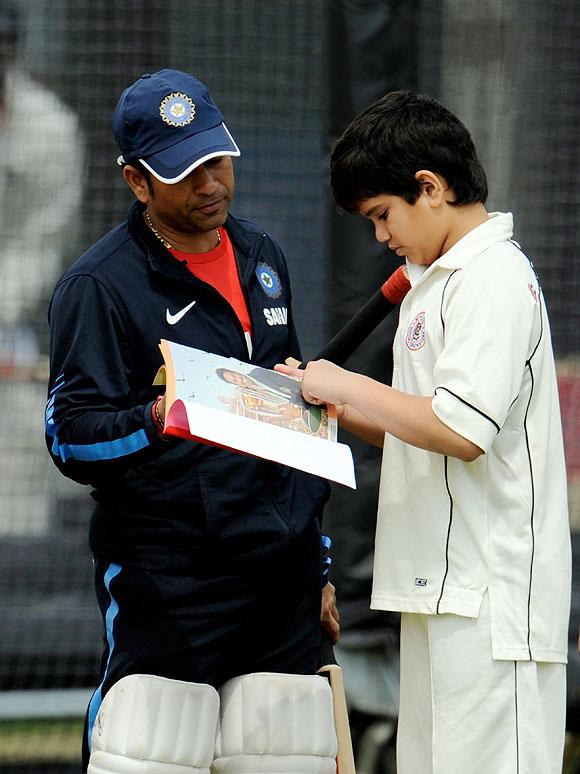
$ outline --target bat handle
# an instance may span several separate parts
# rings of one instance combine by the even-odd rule
[[[333,647],[327,633],[324,629],[321,629],[321,638],[319,650],[319,666],[325,666],[331,664],[337,665],[337,663]]]
[[[340,366],[345,362],[379,324],[402,300],[410,288],[410,283],[405,266],[399,266],[382,286],[371,297],[366,303],[326,345],[312,360],[326,359]],[[307,362],[297,366],[302,369],[306,367]]]

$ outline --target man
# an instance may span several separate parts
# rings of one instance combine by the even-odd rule
[[[164,400],[151,385],[162,360],[158,344],[162,338],[270,368],[286,356],[300,357],[292,316],[289,280],[284,257],[277,243],[259,227],[228,214],[234,193],[233,158],[241,154],[205,86],[191,75],[170,69],[142,76],[122,94],[113,115],[113,130],[122,155],[123,175],[136,198],[125,221],[87,251],[57,284],[50,310],[51,366],[46,438],[53,459],[64,475],[91,485],[96,503],[89,540],[95,556],[96,590],[107,633],[101,683],[90,702],[85,732],[84,762],[86,767],[94,721],[106,691],[125,675],[141,673],[217,686],[240,674],[259,671],[310,674],[316,672],[321,620],[321,514],[329,493],[326,481],[265,461],[163,436]],[[332,586],[325,585],[323,619],[334,640],[339,634]],[[265,312],[274,303],[283,311],[278,325],[269,325]]]
[[[4,0],[0,0],[0,227],[2,238],[0,246],[0,321],[1,325],[0,352],[3,369],[35,365],[39,347],[30,330],[23,330],[28,315],[35,311],[40,298],[62,270],[62,263],[75,232],[81,193],[79,169],[82,164],[82,150],[78,121],[73,112],[54,94],[30,76],[19,59],[21,40],[20,18],[15,7]]]
[[[45,399],[44,370],[36,322],[49,290],[59,275],[75,239],[81,195],[82,142],[78,118],[55,94],[29,75],[21,59],[23,28],[16,5],[0,0],[0,399],[6,416],[17,416],[21,419],[18,435],[5,425],[2,445],[5,450],[1,483],[3,503],[0,532],[41,533],[49,528],[49,517],[54,505],[54,487],[49,490],[44,445],[37,431]]]

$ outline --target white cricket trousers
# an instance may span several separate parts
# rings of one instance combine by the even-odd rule
[[[397,774],[561,774],[565,734],[566,688],[565,665],[560,663],[501,661],[492,659],[489,619],[489,601],[486,593],[478,620],[447,614],[438,616],[403,613],[401,629],[401,672],[400,705],[397,745]]]

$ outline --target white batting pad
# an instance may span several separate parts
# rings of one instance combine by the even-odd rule
[[[211,770],[213,774],[336,774],[337,739],[334,727],[331,688],[324,677],[266,673],[255,673],[231,679],[220,690],[220,723],[216,740],[215,758]]]
[[[209,774],[213,756],[219,709],[219,698],[216,690],[208,685],[172,680],[150,675],[131,675],[120,680],[106,694],[97,716],[92,734],[88,774]]]

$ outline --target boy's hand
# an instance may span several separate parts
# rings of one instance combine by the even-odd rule
[[[289,376],[302,380],[302,395],[306,401],[315,405],[328,403],[339,404],[346,402],[343,393],[345,380],[348,372],[332,363],[326,360],[310,361],[304,370],[290,367],[284,364],[277,364],[273,369]]]

